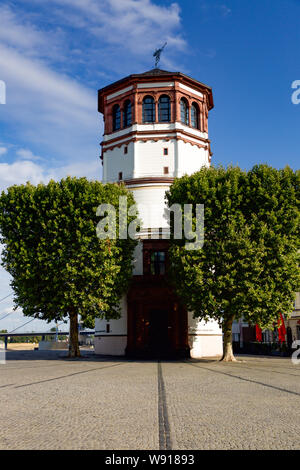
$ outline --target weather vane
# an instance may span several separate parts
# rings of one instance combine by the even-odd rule
[[[167,44],[167,42],[165,42],[165,43],[162,47],[158,49],[154,52],[153,57],[155,57],[155,68],[157,68],[160,61],[160,59],[161,53],[162,53],[164,49]]]

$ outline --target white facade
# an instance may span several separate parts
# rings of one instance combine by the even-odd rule
[[[95,324],[95,340],[94,345],[96,354],[123,356],[125,355],[125,350],[127,343],[127,299],[125,295],[121,301],[121,309],[122,315],[120,319],[114,320],[104,320],[96,319]]]
[[[130,188],[133,193],[138,209],[140,217],[142,221],[142,227],[145,231],[149,228],[157,229],[160,228],[167,228],[169,227],[167,219],[165,216],[165,209],[168,208],[164,199],[166,191],[169,189],[169,185],[164,184],[151,185],[147,185],[133,186]]]
[[[208,138],[207,134],[178,123],[172,124],[156,124],[134,125],[128,128],[115,132],[109,136],[104,136],[103,161],[103,182],[115,182],[120,179],[125,180],[136,178],[167,176],[172,177],[179,177],[185,174],[191,174],[197,171],[203,166],[209,166],[209,150],[207,146],[199,147],[199,138],[204,140]],[[135,141],[137,142],[128,141],[128,136],[135,132],[147,132],[142,139]],[[184,140],[184,134],[181,132],[188,129],[191,135],[188,142]],[[163,134],[164,130],[173,132]],[[157,141],[158,132],[160,132],[159,137]],[[122,172],[122,178],[118,177]]]
[[[213,320],[206,323],[205,322],[193,317],[193,313],[189,312],[188,315],[188,336],[190,349],[190,353],[192,358],[210,357],[221,356],[223,352],[223,344],[222,331],[217,322]]]
[[[133,143],[129,143],[126,147],[124,144],[120,147],[115,147],[110,150],[106,151],[103,160],[103,182],[115,182],[119,180],[119,174],[121,171],[123,175],[123,179],[127,179],[132,178],[133,172],[134,174],[135,147]],[[124,154],[124,148],[127,147],[128,154]]]

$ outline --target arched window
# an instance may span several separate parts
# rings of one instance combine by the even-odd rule
[[[126,101],[124,105],[123,122],[123,127],[127,127],[131,125],[132,121],[132,106],[130,100]]]
[[[158,104],[158,118],[159,122],[169,122],[171,118],[170,114],[170,100],[169,96],[165,95],[161,95],[163,96],[160,96]]]
[[[121,125],[121,114],[120,107],[117,103],[113,108],[113,131],[119,130]]]
[[[189,110],[188,103],[186,99],[182,98],[180,102],[181,120],[182,123],[186,125],[189,125]]]
[[[199,108],[197,104],[195,103],[193,103],[191,107],[191,126],[194,128],[199,129]]]
[[[150,123],[155,122],[155,103],[153,97],[149,96],[146,96],[143,100],[143,122],[146,123]]]

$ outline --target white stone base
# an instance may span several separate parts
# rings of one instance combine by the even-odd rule
[[[222,334],[211,335],[207,335],[203,334],[204,335],[189,335],[189,345],[191,349],[190,352],[191,358],[199,359],[205,357],[221,357],[223,353],[223,343]]]
[[[95,354],[111,355],[118,356],[125,356],[125,349],[127,345],[127,336],[112,336],[106,335],[108,336],[95,336],[94,342],[94,346]]]
[[[69,346],[70,345],[66,342],[62,342],[64,341],[57,342],[53,341],[54,342],[48,341],[42,341],[40,342],[39,343],[39,350],[68,350]]]

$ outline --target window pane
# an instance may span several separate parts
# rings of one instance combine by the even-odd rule
[[[186,125],[189,125],[189,111],[187,103],[183,98],[180,103],[181,115],[181,122]]]
[[[196,106],[194,105],[192,105],[191,110],[191,123],[192,127],[199,129],[198,116],[198,110]]]
[[[161,96],[159,100],[159,121],[162,122],[169,122],[170,120],[170,98],[167,96]]]
[[[121,120],[121,116],[120,107],[117,105],[115,105],[113,109],[113,130],[119,130],[120,128]]]
[[[124,127],[130,126],[132,122],[132,111],[131,102],[126,102],[124,108],[124,116],[123,120],[124,122]]]
[[[143,101],[143,122],[145,123],[154,122],[155,120],[155,103],[153,98],[151,97],[145,97]]]
[[[165,273],[165,252],[152,252],[151,255],[151,274],[154,275],[164,275]]]

